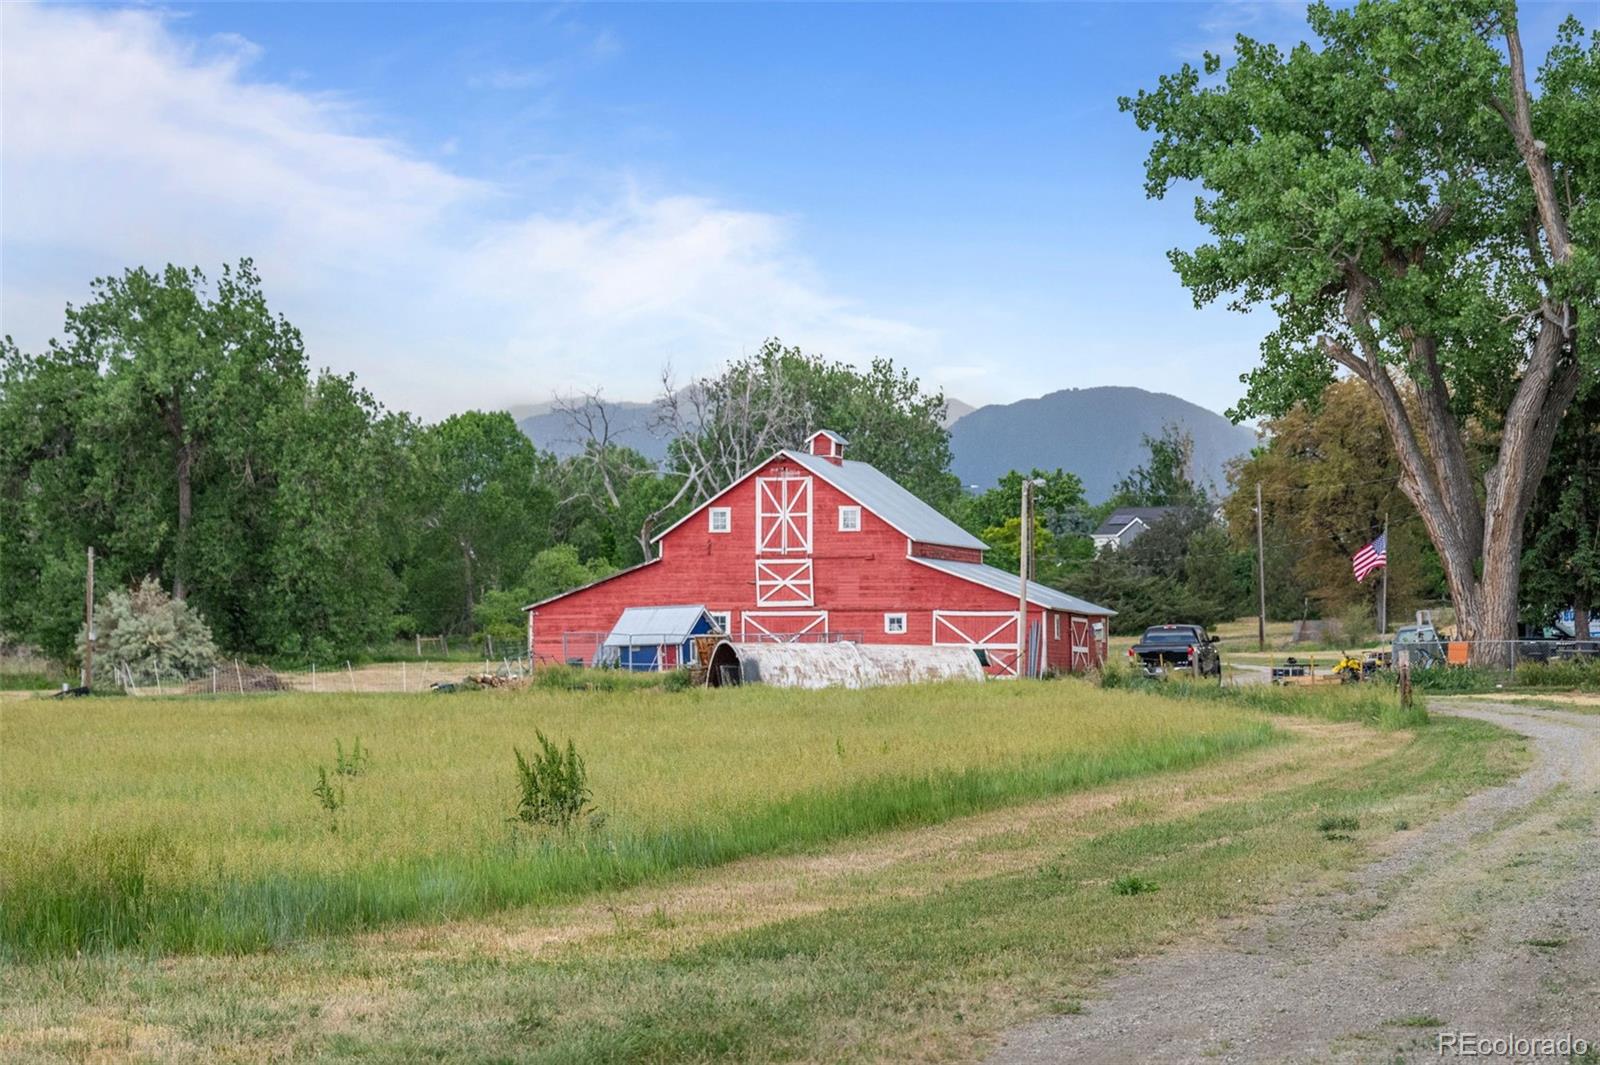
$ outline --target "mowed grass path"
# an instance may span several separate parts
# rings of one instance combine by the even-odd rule
[[[148,953],[255,951],[318,934],[458,918],[515,905],[554,902],[757,854],[796,850],[862,833],[919,825],[1141,774],[1186,767],[1269,743],[1279,734],[1261,716],[1219,704],[1189,704],[1065,682],[934,686],[869,691],[491,692],[455,695],[344,695],[10,702],[0,706],[0,948],[13,959],[133,948]],[[603,825],[568,834],[538,833],[514,826],[513,746],[533,748],[535,728],[583,753]],[[358,736],[373,760],[362,776],[344,781],[345,806],[330,818],[312,795],[319,765],[333,771],[336,739],[349,750]]]

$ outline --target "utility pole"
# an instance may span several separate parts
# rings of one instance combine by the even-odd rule
[[[1265,622],[1266,604],[1263,524],[1264,520],[1261,486],[1259,480],[1256,485],[1256,504],[1255,509],[1257,530],[1258,581],[1258,650],[1265,651]]]
[[[87,564],[85,602],[86,626],[86,638],[82,682],[83,687],[92,688],[93,678],[93,655],[96,636],[94,625],[94,570],[95,556],[94,549],[91,545],[87,550]]]
[[[1383,533],[1385,549],[1385,563],[1382,568],[1380,590],[1380,595],[1377,619],[1380,637],[1387,633],[1387,591],[1389,566],[1387,560],[1389,548],[1387,537],[1389,526],[1389,517],[1386,512]]]
[[[1016,675],[1018,679],[1023,677],[1027,668],[1028,629],[1028,585],[1030,565],[1032,522],[1031,518],[1033,479],[1024,477],[1021,487],[1021,514],[1019,564],[1019,600]]]

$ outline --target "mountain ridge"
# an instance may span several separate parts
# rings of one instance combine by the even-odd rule
[[[1190,433],[1194,441],[1194,477],[1203,487],[1225,488],[1227,462],[1249,452],[1256,442],[1253,430],[1233,424],[1220,414],[1173,395],[1130,386],[1099,386],[1061,390],[1008,404],[985,405],[962,418],[951,427],[952,468],[964,485],[991,488],[1010,469],[1062,469],[1080,476],[1090,502],[1109,498],[1118,480],[1147,459],[1143,436],[1158,436],[1169,423]]]
[[[952,469],[966,487],[989,488],[1011,469],[1064,469],[1081,477],[1090,501],[1107,499],[1118,480],[1145,460],[1144,435],[1159,435],[1168,424],[1176,424],[1194,436],[1195,477],[1202,485],[1225,488],[1227,462],[1250,451],[1256,440],[1252,430],[1231,424],[1222,415],[1178,397],[1127,385],[1062,390],[1010,403],[973,408],[957,399],[949,400]],[[664,459],[668,442],[651,432],[652,402],[606,402],[612,440],[657,461]],[[547,404],[525,404],[514,410],[520,429],[540,448],[566,457],[582,451],[565,417]]]

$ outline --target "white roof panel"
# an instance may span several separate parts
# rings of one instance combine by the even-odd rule
[[[605,641],[605,646],[623,646],[636,645],[645,640],[651,643],[678,643],[688,639],[706,611],[704,605],[671,605],[651,607],[627,607]]]
[[[849,460],[840,462],[798,451],[786,450],[783,454],[846,494],[914,541],[949,546],[987,550],[987,545],[870,464]]]
[[[1010,573],[985,564],[920,558],[912,558],[916,562],[1006,594],[1014,599],[1019,595],[1019,574]],[[1117,612],[1030,580],[1028,595],[1029,603],[1049,609],[1094,616],[1112,616]]]

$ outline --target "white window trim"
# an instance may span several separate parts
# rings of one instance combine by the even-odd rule
[[[838,511],[838,525],[839,531],[852,533],[861,531],[862,525],[861,507],[857,505],[851,506],[839,506]],[[847,526],[845,520],[847,513],[853,514],[855,521],[854,526]]]
[[[726,636],[731,636],[732,611],[718,611],[708,610],[707,613],[720,633]]]
[[[711,507],[708,512],[708,529],[711,534],[726,534],[731,532],[731,507]],[[723,528],[717,528],[717,520],[719,516],[723,519]]]
[[[889,634],[904,634],[908,632],[908,619],[906,613],[884,613],[884,633]],[[900,628],[891,627],[891,622],[897,620]]]
[[[1053,623],[1053,638],[1057,640],[1061,640],[1061,615],[1055,613]]]

